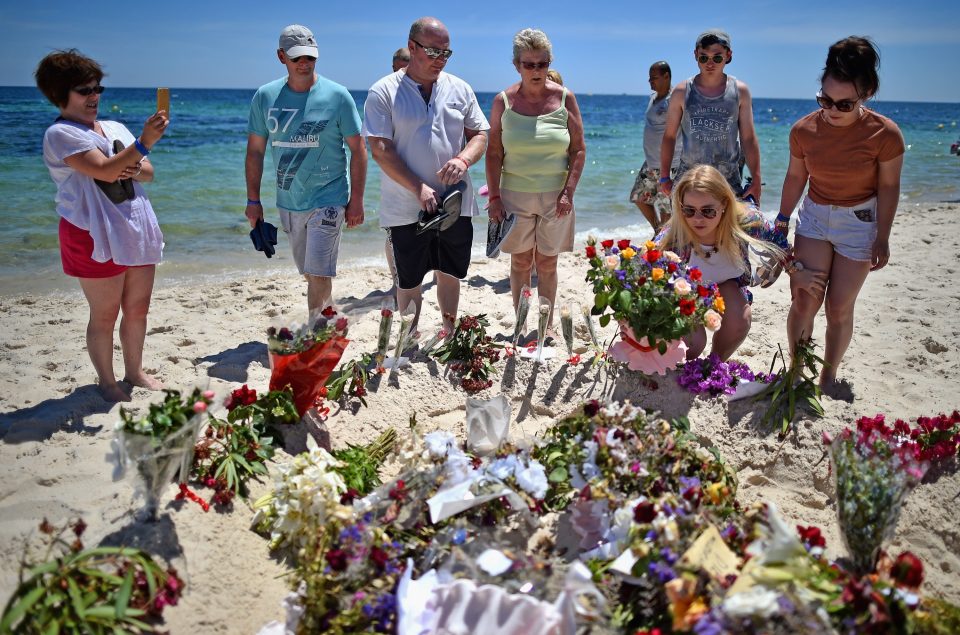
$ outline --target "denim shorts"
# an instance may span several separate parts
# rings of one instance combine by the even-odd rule
[[[301,274],[323,277],[336,277],[336,268],[345,210],[344,206],[328,206],[318,208],[305,212],[294,212],[279,210],[279,216],[283,230],[288,236],[297,268]]]
[[[796,228],[796,235],[831,243],[837,253],[851,260],[871,262],[872,258],[872,248],[877,235],[876,197],[849,207],[815,203],[807,195],[800,206]]]

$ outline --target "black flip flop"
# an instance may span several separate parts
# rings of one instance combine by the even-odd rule
[[[418,235],[430,230],[444,231],[450,228],[459,219],[462,206],[462,200],[466,187],[466,181],[459,181],[442,194],[436,212],[431,213],[425,210],[419,212],[416,232]]]
[[[488,224],[486,254],[488,258],[497,258],[500,253],[500,246],[510,233],[515,225],[516,218],[515,214],[508,214],[502,220],[498,222],[491,220]]]

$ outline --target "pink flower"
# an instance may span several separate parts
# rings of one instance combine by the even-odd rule
[[[707,329],[711,331],[715,331],[719,329],[722,323],[722,319],[719,313],[711,309],[704,314],[704,324]]]
[[[193,404],[193,411],[198,414],[203,413],[207,411],[207,404],[202,401],[198,401]]]
[[[211,390],[207,390],[202,393],[202,395],[205,399],[209,400],[213,400],[215,396],[215,392]]]

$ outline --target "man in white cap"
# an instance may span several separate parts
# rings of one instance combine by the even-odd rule
[[[453,332],[459,300],[460,282],[467,275],[473,239],[472,217],[480,214],[467,170],[481,158],[486,150],[488,123],[470,86],[462,79],[444,72],[447,61],[452,55],[449,32],[443,23],[431,16],[415,20],[409,32],[408,42],[411,58],[407,68],[382,78],[372,86],[364,106],[363,134],[370,144],[373,157],[383,172],[381,184],[380,226],[387,229],[397,272],[397,302],[402,311],[412,301],[416,308],[413,330],[419,319],[422,300],[422,282],[427,272],[436,271],[437,300],[447,333]],[[458,220],[444,230],[418,231],[418,211],[436,212],[444,191],[462,181],[463,188]]]
[[[253,228],[263,217],[260,189],[266,148],[269,143],[276,171],[277,203],[281,224],[289,239],[298,270],[308,280],[307,303],[311,313],[332,304],[332,279],[335,275],[342,226],[355,227],[364,222],[363,196],[367,166],[366,148],[360,133],[361,123],[354,99],[344,87],[315,73],[318,50],[315,38],[309,29],[300,25],[289,25],[281,32],[277,57],[287,70],[287,76],[261,86],[253,97],[250,110],[245,168],[247,192],[246,216]],[[345,143],[350,149],[348,182]]]
[[[759,205],[761,190],[760,152],[753,119],[751,93],[746,83],[726,74],[724,69],[732,60],[732,48],[730,36],[723,30],[711,29],[700,34],[696,41],[694,53],[699,69],[698,75],[677,84],[671,95],[660,153],[660,166],[670,165],[674,157],[674,144],[680,131],[682,138],[681,159],[673,178],[662,173],[659,180],[662,193],[670,194],[674,180],[678,180],[687,169],[699,164],[711,165],[720,171],[740,198],[752,197]],[[745,161],[753,181],[745,188],[742,183],[742,168]]]

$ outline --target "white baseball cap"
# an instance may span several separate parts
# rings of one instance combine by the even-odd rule
[[[280,34],[279,43],[279,48],[290,58],[295,58],[306,55],[316,58],[318,57],[318,50],[315,38],[311,31],[307,28],[297,24],[285,27]]]

